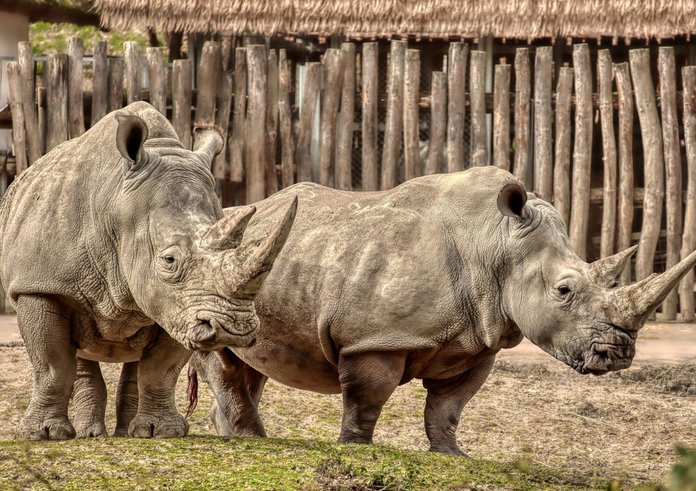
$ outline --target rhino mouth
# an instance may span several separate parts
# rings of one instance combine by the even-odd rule
[[[259,325],[259,320],[254,312],[236,312],[232,315],[202,311],[199,310],[189,331],[190,335],[185,346],[191,350],[213,351],[221,349],[227,346],[236,347],[250,347],[256,342],[256,331]]]
[[[613,324],[608,324],[606,331],[591,341],[589,349],[585,352],[581,363],[577,364],[575,368],[579,372],[584,374],[603,375],[611,371],[615,371],[625,369],[631,366],[635,353],[635,341],[636,337],[635,333],[628,332]]]

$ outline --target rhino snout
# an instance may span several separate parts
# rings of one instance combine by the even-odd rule
[[[191,329],[187,345],[187,349],[208,351],[219,350],[226,346],[237,347],[252,347],[256,340],[256,331],[260,322],[255,313],[245,312],[238,315],[230,315],[208,312],[199,312]]]
[[[621,370],[630,367],[635,353],[635,336],[630,335],[615,328],[614,332],[608,333],[592,341],[588,350],[585,354],[583,368],[582,372],[597,375],[602,375],[612,371]]]

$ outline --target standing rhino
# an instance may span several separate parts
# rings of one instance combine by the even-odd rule
[[[462,409],[485,382],[499,350],[517,345],[525,337],[582,374],[601,374],[631,366],[638,331],[671,289],[696,263],[696,252],[666,272],[630,286],[617,287],[617,279],[636,247],[588,265],[572,250],[563,221],[551,205],[527,193],[511,174],[494,167],[481,167],[457,173],[416,178],[390,191],[367,193],[345,192],[305,183],[292,186],[262,202],[248,229],[258,234],[268,230],[281,217],[277,206],[291,194],[299,194],[301,207],[285,247],[255,301],[261,322],[256,345],[241,349],[230,347],[216,353],[197,353],[191,362],[217,394],[212,418],[221,434],[265,435],[256,408],[267,377],[293,387],[324,393],[343,393],[343,419],[339,441],[369,443],[382,407],[398,385],[420,378],[426,390],[425,427],[432,451],[460,454],[455,435]]]
[[[100,372],[97,362],[138,362],[139,403],[127,432],[134,436],[184,436],[189,428],[174,406],[174,385],[192,350],[251,346],[259,323],[252,302],[292,226],[296,203],[281,214],[275,226],[265,229],[263,239],[241,242],[249,214],[232,213],[225,218],[214,191],[215,184],[210,168],[212,158],[222,149],[222,136],[213,128],[202,128],[197,136],[198,151],[184,150],[168,120],[148,104],[140,102],[106,116],[84,135],[59,145],[21,175],[9,189],[0,206],[0,278],[18,314],[19,327],[35,373],[32,398],[20,425],[20,433],[31,439],[67,439],[77,434],[66,413],[77,369],[82,373]],[[79,419],[78,435],[104,435],[103,410],[101,419]]]

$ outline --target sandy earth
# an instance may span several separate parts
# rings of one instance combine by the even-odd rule
[[[459,444],[471,457],[524,462],[551,467],[575,478],[579,484],[601,484],[615,478],[632,484],[652,481],[666,482],[670,468],[677,458],[676,445],[696,446],[696,325],[650,324],[640,334],[634,366],[625,371],[601,377],[581,376],[528,343],[503,352],[486,384],[464,410],[458,433]],[[260,410],[269,436],[332,440],[338,436],[341,413],[341,396],[319,395],[269,383]],[[31,391],[31,371],[13,316],[0,316],[0,425],[0,439],[13,438],[16,426],[28,402]],[[415,381],[399,388],[385,407],[375,434],[375,441],[405,448],[428,449],[422,421],[425,390]],[[210,392],[203,386],[199,407],[190,420],[192,434],[214,434],[207,416],[210,405]],[[110,399],[106,422],[111,429],[114,425],[113,400],[119,364],[102,364]],[[185,379],[182,375],[177,396],[182,413],[185,406]]]

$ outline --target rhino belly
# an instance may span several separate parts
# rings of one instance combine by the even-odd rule
[[[100,362],[125,363],[141,360],[143,349],[134,349],[128,343],[101,341],[81,348],[77,350],[77,356],[83,359]]]

